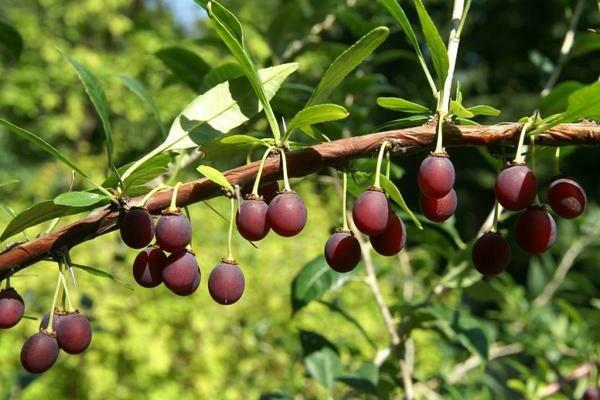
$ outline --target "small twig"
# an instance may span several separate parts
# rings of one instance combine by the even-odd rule
[[[453,370],[449,374],[447,379],[449,383],[454,384],[458,382],[470,371],[478,367],[482,362],[481,356],[473,355],[463,362],[455,366]],[[496,343],[491,346],[489,353],[488,361],[503,357],[520,353],[524,350],[524,346],[518,343],[506,345]]]

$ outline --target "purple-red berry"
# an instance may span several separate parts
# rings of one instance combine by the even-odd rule
[[[403,222],[396,214],[390,211],[387,225],[385,230],[382,234],[370,237],[371,244],[374,250],[378,253],[385,256],[392,256],[398,254],[404,247],[406,243],[406,230]]]
[[[161,249],[155,246],[145,248],[139,253],[134,261],[132,270],[134,278],[139,285],[146,288],[152,288],[162,284],[162,272],[166,263],[167,257]]]
[[[91,342],[92,338],[92,329],[90,324],[86,317],[75,311],[62,316],[56,330],[56,339],[58,344],[61,349],[70,354],[79,354],[86,350]]]
[[[20,357],[23,368],[31,373],[37,374],[45,372],[52,367],[58,358],[59,350],[58,344],[55,336],[45,331],[40,331],[27,339],[22,348]]]
[[[191,238],[191,225],[187,217],[179,211],[174,213],[166,213],[159,218],[156,227],[156,237],[157,243],[161,249],[167,252],[172,253],[183,251],[190,242]]]
[[[421,193],[420,198],[420,204],[423,215],[430,220],[434,222],[443,222],[453,215],[457,207],[457,196],[455,190],[453,189],[445,196],[438,199],[434,198],[430,198]]]
[[[173,292],[178,295],[184,296],[193,293],[197,288],[200,282],[200,271],[195,256],[191,253],[187,251],[182,251],[172,254],[167,258],[165,266],[162,272],[163,283]]]
[[[208,282],[208,287],[211,297],[218,303],[224,305],[229,305],[235,303],[242,297],[245,286],[245,281],[243,273],[236,263],[228,260],[224,260],[211,271]]]
[[[263,239],[268,233],[270,229],[267,218],[267,213],[269,208],[268,204],[259,197],[249,195],[241,203],[236,216],[236,226],[241,236],[250,241],[257,241]]]
[[[55,309],[54,312],[52,327],[53,331],[57,330],[61,320],[64,316],[68,314],[66,311]],[[46,313],[43,317],[40,323],[39,329],[41,330],[45,330],[48,328],[49,318],[50,313]]]
[[[509,245],[502,235],[496,232],[487,232],[477,239],[472,250],[472,258],[474,266],[482,275],[489,276],[496,276],[506,270],[511,260],[511,250]]]
[[[455,170],[451,161],[446,153],[432,153],[423,160],[418,171],[418,184],[421,192],[427,197],[436,199],[444,197],[452,190],[455,180]]]
[[[586,207],[587,203],[587,197],[583,188],[575,181],[571,179],[559,177],[552,180],[548,189],[548,203],[556,214],[563,218],[572,219],[577,217],[582,214]]]
[[[332,234],[325,244],[324,253],[327,264],[335,271],[344,273],[353,270],[359,263],[361,256],[361,250],[359,241],[356,239],[350,231],[345,231],[341,230]]]
[[[512,211],[518,211],[523,210],[532,204],[535,198],[537,191],[537,181],[535,176],[526,164],[513,164],[501,171],[496,180],[495,185],[495,194],[498,201],[505,209]]]
[[[14,288],[7,288],[0,291],[0,329],[7,329],[14,326],[22,319],[24,312],[24,302],[21,296],[16,291]]]
[[[382,234],[386,229],[389,216],[389,206],[387,197],[380,188],[371,187],[357,198],[352,210],[353,220],[358,230],[364,234],[369,236]]]
[[[525,251],[531,254],[541,254],[550,248],[556,240],[556,225],[552,216],[547,212],[544,207],[530,207],[519,216],[516,222],[515,229],[515,239],[517,244]]]
[[[588,388],[584,393],[583,397],[581,398],[584,400],[600,400],[600,389],[598,388]]]
[[[138,249],[145,247],[153,240],[155,231],[154,222],[151,215],[145,208],[137,207],[133,207],[122,216],[120,222],[120,231],[121,237],[124,243],[131,248]]]
[[[269,227],[280,236],[289,237],[298,234],[305,226],[307,219],[307,210],[302,200],[298,194],[292,191],[285,191],[280,193],[273,199],[269,205],[267,215]]]

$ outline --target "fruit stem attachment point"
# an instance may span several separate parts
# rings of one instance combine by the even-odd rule
[[[265,162],[267,158],[273,149],[273,146],[269,146],[264,153],[260,163],[256,178],[255,179],[252,192],[252,195],[257,196],[258,196],[258,190],[259,188],[263,170]]]
[[[383,160],[383,157],[385,153],[386,148],[388,147],[389,143],[387,140],[383,140],[380,147],[377,162],[375,174],[374,185],[372,185],[376,188],[381,188],[380,183],[380,173]]]
[[[182,182],[178,182],[174,187],[170,205],[168,211],[173,213],[177,211],[177,201],[178,191],[179,189],[182,184]]]
[[[342,209],[343,229],[345,231],[349,231],[349,229],[347,217],[347,173],[343,171],[342,176],[343,183],[342,198]]]
[[[56,305],[58,297],[59,292],[62,285],[62,281],[61,280],[62,274],[59,268],[57,283],[53,298],[52,305],[50,310],[48,324],[46,329],[49,333],[53,334],[54,333],[53,326],[54,312]]]
[[[280,151],[282,164],[283,173],[284,185],[284,190],[287,191],[292,191],[289,181],[287,169],[287,161],[285,153],[285,150],[282,148],[277,149]]]
[[[516,153],[514,160],[514,163],[519,164],[520,164],[524,163],[525,159],[525,155],[523,153],[524,140],[526,133],[532,125],[533,123],[533,119],[529,117],[529,120],[522,126],[520,134],[519,141],[517,148]]]
[[[162,190],[164,190],[170,188],[166,185],[161,184],[153,189],[145,195],[141,201],[138,206],[141,207],[145,207],[147,203],[153,195]]]
[[[230,199],[230,209],[229,228],[228,235],[227,252],[227,256],[226,260],[234,260],[232,250],[232,246],[233,226],[233,222],[235,218],[235,197],[232,196]]]

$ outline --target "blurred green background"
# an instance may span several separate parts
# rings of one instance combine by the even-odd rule
[[[345,370],[354,371],[390,344],[361,267],[344,286],[328,292],[323,299],[348,311],[364,329],[369,339],[342,315],[315,301],[292,316],[291,285],[300,268],[320,254],[331,229],[339,225],[339,196],[327,170],[318,175],[292,182],[309,207],[309,222],[300,236],[288,241],[271,234],[255,249],[238,237],[234,249],[247,278],[243,300],[228,308],[212,302],[206,288],[206,276],[225,254],[227,224],[203,203],[192,206],[193,244],[204,276],[199,290],[189,298],[178,298],[163,287],[147,291],[135,285],[130,268],[136,252],[126,248],[114,232],[73,249],[73,261],[108,271],[132,287],[79,272],[76,296],[80,310],[92,319],[94,334],[91,348],[82,356],[61,355],[55,367],[40,377],[26,374],[19,365],[20,344],[37,329],[38,321],[23,320],[14,330],[0,332],[0,399],[149,399],[402,398],[405,394],[398,361],[406,358],[406,348],[379,368],[376,388],[371,394],[339,381],[327,389],[307,368],[299,335],[301,330],[317,332],[336,344]],[[562,171],[577,178],[587,191],[591,205],[578,221],[559,221],[559,239],[550,252],[530,259],[514,247],[514,259],[507,273],[496,279],[479,279],[468,262],[468,247],[492,207],[495,166],[481,148],[450,149],[457,171],[458,210],[455,218],[440,226],[428,224],[419,232],[407,218],[408,248],[400,258],[374,257],[380,284],[400,329],[407,333],[415,355],[413,376],[417,398],[495,399],[504,398],[574,398],[599,376],[595,363],[600,357],[600,239],[598,148],[564,148]],[[161,134],[148,111],[117,77],[128,74],[143,83],[158,105],[165,128],[196,95],[207,89],[200,72],[234,61],[212,30],[201,7],[190,0],[2,0],[0,18],[18,29],[25,44],[19,60],[5,53],[0,64],[0,116],[38,134],[70,156],[99,182],[105,174],[104,135],[99,121],[75,73],[57,49],[66,52],[90,68],[101,79],[109,101],[118,165],[137,159],[161,142]],[[378,2],[367,0],[222,0],[243,22],[250,52],[261,67],[297,60],[300,65],[272,102],[276,115],[291,118],[302,105],[334,58],[372,28],[384,24],[393,30],[386,42],[337,89],[332,100],[349,108],[350,118],[323,128],[331,138],[368,133],[399,115],[376,106],[378,96],[398,96],[432,106],[428,86],[404,36]],[[457,74],[467,105],[488,104],[504,111],[501,116],[480,122],[514,121],[540,107],[540,92],[554,67],[575,1],[492,0],[474,2],[462,40]],[[0,182],[19,181],[0,188],[0,201],[18,212],[69,189],[71,174],[61,165],[8,132],[0,131]],[[600,26],[596,2],[588,1],[579,26],[574,52],[560,78],[589,84],[599,78],[600,35],[585,30]],[[51,263],[43,262],[22,272],[12,283],[25,297],[27,315],[38,318],[49,309],[56,273]],[[395,158],[397,182],[413,211],[418,209],[415,172],[422,155]],[[446,38],[452,2],[432,0],[424,2]],[[535,302],[562,263],[570,270],[549,302],[541,304]],[[552,176],[552,150],[540,149],[536,168],[543,186]],[[479,359],[496,346],[515,344],[515,354],[485,363]],[[267,122],[259,115],[236,131],[266,134]],[[473,357],[481,362],[456,379],[457,368]],[[243,164],[245,154],[215,164],[221,169]],[[228,202],[223,198],[209,200],[211,206],[226,214]],[[590,372],[571,380],[568,375],[584,364]],[[178,180],[196,179],[193,167],[185,169]],[[409,18],[417,27],[414,9],[404,1]],[[515,217],[509,214],[500,227],[509,230]],[[46,229],[45,225],[27,230],[30,237]],[[559,382],[559,392],[547,393],[548,386]],[[11,218],[0,211],[0,228]],[[359,169],[373,160],[356,163]],[[86,187],[76,179],[75,188]]]

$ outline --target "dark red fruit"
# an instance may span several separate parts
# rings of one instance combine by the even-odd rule
[[[67,312],[63,311],[59,311],[58,309],[55,309],[54,314],[52,326],[53,330],[56,331],[59,325],[62,318],[66,315],[67,315]],[[40,323],[40,330],[46,330],[48,327],[49,317],[49,313],[46,313],[42,319]]]
[[[563,218],[570,219],[575,218],[582,214],[586,207],[587,201],[586,193],[580,185],[572,179],[566,178],[554,178],[549,186],[548,193],[548,200],[549,204],[556,214]]]
[[[515,229],[515,238],[518,245],[525,251],[532,254],[541,254],[551,247],[556,238],[556,225],[552,216],[542,207],[530,207],[519,216],[516,222]]]
[[[166,286],[177,295],[188,295],[194,292],[198,287],[200,280],[200,271],[196,259],[193,254],[187,251],[181,251],[172,254],[167,258],[165,266],[162,273],[163,280]]]
[[[496,180],[495,187],[495,194],[498,201],[505,209],[513,211],[519,211],[525,209],[534,201],[537,191],[537,181],[535,176],[526,164],[514,164],[501,171]]]
[[[280,236],[289,237],[298,234],[305,226],[307,218],[307,210],[301,198],[294,191],[284,191],[279,194],[273,199],[269,205],[267,215],[267,220],[270,227]]]
[[[137,207],[132,208],[123,215],[120,221],[120,231],[121,237],[124,243],[131,248],[139,249],[148,245],[154,237],[155,229],[154,223],[151,215],[145,208]]]
[[[364,234],[369,236],[382,234],[386,228],[389,216],[389,208],[388,201],[383,191],[380,189],[372,187],[358,197],[353,207],[353,220],[357,228]]]
[[[14,326],[22,319],[24,312],[24,303],[22,297],[12,288],[7,288],[0,291],[0,329],[7,329]]]
[[[142,286],[148,288],[156,287],[162,283],[162,272],[166,263],[167,257],[159,247],[147,247],[138,254],[133,264],[133,276],[137,283]]]
[[[352,271],[358,264],[361,257],[361,249],[358,240],[348,231],[338,231],[331,235],[325,244],[324,253],[327,264],[334,270],[342,273]]]
[[[257,241],[263,239],[268,233],[270,229],[267,219],[267,214],[269,206],[266,202],[259,198],[254,197],[250,195],[241,203],[236,218],[236,225],[241,236],[250,241]]]
[[[214,268],[210,274],[208,282],[208,287],[211,297],[218,303],[224,305],[229,305],[235,303],[242,297],[245,286],[245,280],[242,272],[235,262],[224,260]]]
[[[404,248],[406,241],[406,229],[401,219],[394,213],[390,211],[387,225],[385,230],[382,234],[370,237],[370,241],[375,251],[384,256],[392,256],[397,254]]]
[[[179,212],[174,213],[167,213],[160,217],[156,226],[156,237],[157,243],[162,250],[172,253],[183,251],[190,242],[191,238],[191,226],[187,217]]]
[[[31,373],[37,374],[42,373],[51,368],[58,358],[59,350],[56,337],[44,331],[40,331],[29,338],[24,344],[21,351],[21,362],[24,369]]]
[[[92,331],[91,326],[86,317],[75,311],[64,315],[61,319],[56,330],[56,339],[58,344],[61,349],[70,354],[79,354],[86,350],[92,339]]]
[[[600,389],[596,388],[588,388],[584,393],[582,400],[600,400]]]
[[[429,198],[422,194],[420,196],[420,204],[423,215],[433,222],[443,222],[453,215],[457,207],[457,198],[456,193],[453,188],[447,195],[439,199]]]
[[[509,264],[511,259],[511,250],[509,244],[501,234],[494,232],[487,232],[477,239],[472,250],[472,258],[474,266],[482,275],[489,276],[495,276],[505,271]]]
[[[452,190],[455,180],[455,170],[453,165],[446,153],[433,153],[425,158],[421,164],[418,173],[418,184],[421,191],[426,197],[437,199],[444,197]]]

